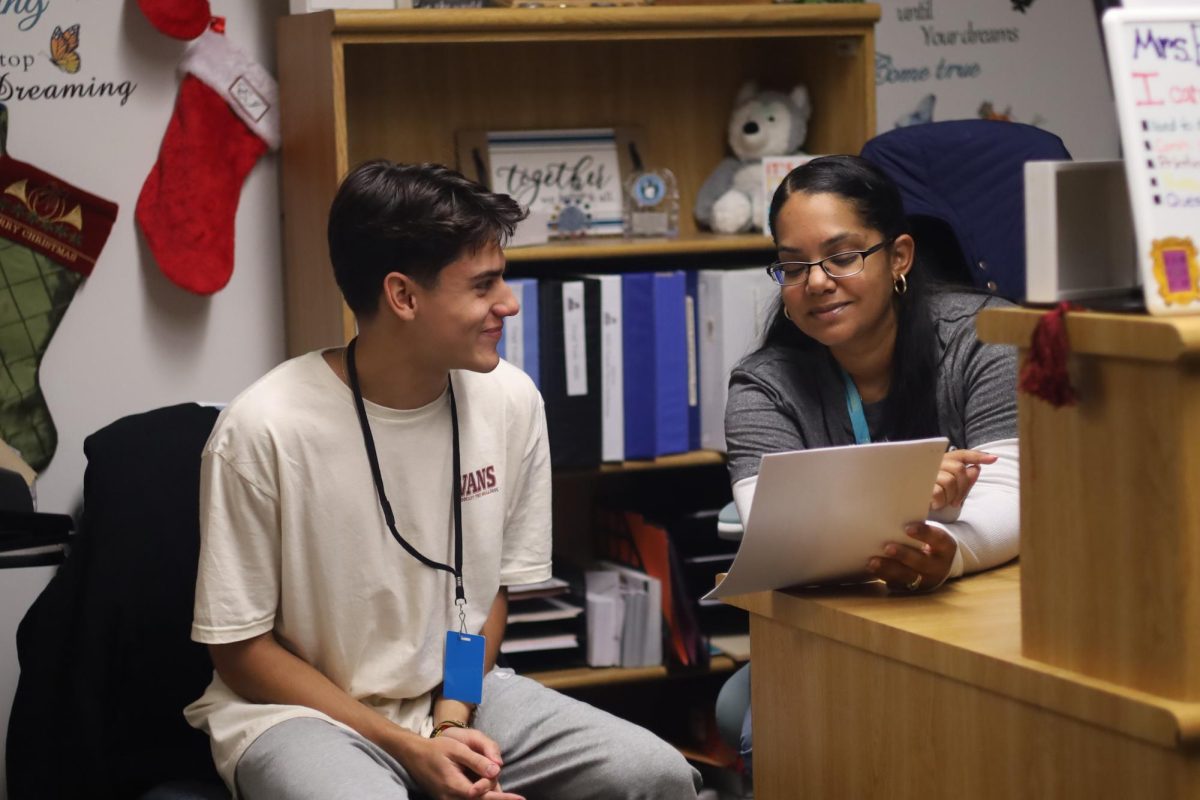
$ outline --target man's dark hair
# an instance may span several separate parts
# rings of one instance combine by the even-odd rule
[[[493,192],[449,168],[434,164],[401,164],[376,159],[356,167],[343,180],[330,208],[327,237],[335,279],[349,308],[360,318],[370,318],[377,310],[384,277],[391,272],[401,272],[428,289],[436,285],[441,270],[461,256],[475,253],[491,245],[502,246],[526,214],[510,196]]]

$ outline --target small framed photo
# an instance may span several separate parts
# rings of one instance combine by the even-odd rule
[[[809,154],[792,154],[781,156],[766,156],[762,158],[763,182],[763,198],[764,196],[762,227],[763,233],[768,236],[772,235],[769,220],[769,209],[774,195],[778,187],[792,170],[817,157]]]
[[[509,194],[531,213],[527,225],[545,226],[545,238],[572,238],[623,234],[624,214],[623,177],[632,171],[631,144],[634,140],[634,130],[625,128],[589,128],[521,131],[460,131],[456,138],[459,169],[495,191]]]

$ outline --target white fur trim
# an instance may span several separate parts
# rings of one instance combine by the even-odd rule
[[[224,35],[206,30],[187,51],[180,65],[181,71],[192,74],[219,94],[252,131],[266,142],[272,150],[277,149],[280,143],[277,83],[270,73],[229,41]]]

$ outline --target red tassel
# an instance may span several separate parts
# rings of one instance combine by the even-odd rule
[[[1067,362],[1069,347],[1065,316],[1069,310],[1079,310],[1079,307],[1067,302],[1062,302],[1042,317],[1033,332],[1030,349],[1020,375],[1019,386],[1021,390],[1044,400],[1055,407],[1072,406],[1077,403],[1077,395],[1070,383]]]

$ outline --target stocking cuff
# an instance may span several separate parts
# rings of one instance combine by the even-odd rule
[[[0,208],[0,242],[7,240],[40,253],[64,267],[85,276],[90,275],[110,232],[118,212],[117,204],[86,192],[31,165],[4,155],[0,156]]]
[[[207,29],[185,55],[179,67],[182,71],[193,75],[216,92],[250,128],[274,150],[278,148],[280,143],[277,82],[266,70],[222,35]]]

